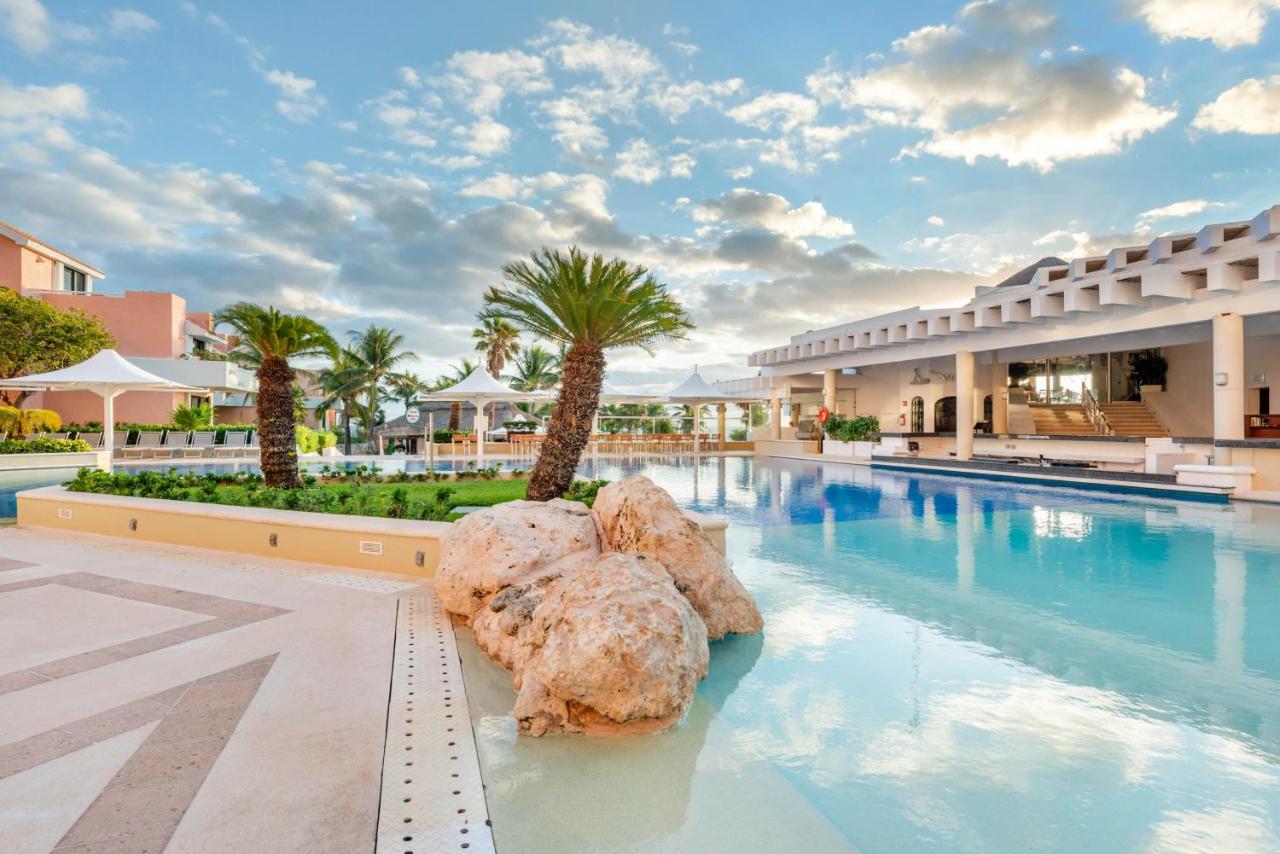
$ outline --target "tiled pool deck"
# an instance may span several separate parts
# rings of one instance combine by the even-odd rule
[[[486,851],[492,847],[467,715],[460,733],[445,722],[455,703],[466,709],[451,632],[430,591],[411,579],[102,538],[0,528],[0,733],[0,849],[6,852],[313,851]],[[402,752],[411,731],[413,746],[441,779],[406,785]],[[434,668],[414,681],[409,629]],[[419,698],[417,721],[406,727],[405,701]],[[390,834],[392,795],[398,828]]]

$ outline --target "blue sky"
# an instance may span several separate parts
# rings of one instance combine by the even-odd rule
[[[99,264],[110,276],[103,289],[172,289],[202,310],[245,298],[308,312],[341,333],[377,321],[405,331],[430,377],[470,350],[469,332],[484,289],[498,281],[500,264],[538,247],[576,244],[647,264],[684,299],[700,326],[692,339],[658,354],[619,353],[610,360],[612,384],[661,387],[698,362],[714,378],[746,374],[745,354],[812,327],[897,308],[949,303],[1043,255],[1092,253],[1208,222],[1248,217],[1280,200],[1275,163],[1280,139],[1280,0],[1132,0],[1116,3],[746,3],[734,4],[608,3],[380,4],[358,15],[348,3],[66,3],[0,0],[0,218]]]

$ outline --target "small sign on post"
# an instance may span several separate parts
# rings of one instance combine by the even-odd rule
[[[405,417],[408,424],[413,425],[417,424],[421,417],[421,410],[412,407],[406,410]]]

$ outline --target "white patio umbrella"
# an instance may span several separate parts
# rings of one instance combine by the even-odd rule
[[[698,431],[702,406],[708,404],[735,402],[743,402],[748,399],[740,395],[716,389],[702,377],[695,366],[694,372],[680,384],[665,394],[665,400],[673,404],[692,406],[694,426],[694,454],[699,454],[699,435]]]
[[[439,391],[419,394],[417,400],[471,403],[477,410],[475,425],[477,440],[478,459],[482,461],[484,457],[485,434],[488,428],[484,407],[490,403],[548,399],[550,395],[546,392],[525,392],[514,390],[495,379],[482,367],[478,367],[465,378],[454,385]]]
[[[127,360],[111,349],[105,349],[83,362],[73,366],[45,373],[0,380],[0,387],[30,390],[71,391],[80,390],[93,392],[104,398],[103,437],[107,471],[111,470],[114,424],[114,398],[128,391],[163,391],[208,394],[208,389],[187,386],[147,372]]]

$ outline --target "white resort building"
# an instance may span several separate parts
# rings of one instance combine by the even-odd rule
[[[759,375],[722,384],[722,389],[771,400],[771,424],[756,433],[756,453],[798,457],[819,451],[810,434],[820,407],[843,416],[878,416],[883,440],[872,452],[872,463],[1004,468],[1016,460],[1091,465],[1100,470],[1189,485],[1234,487],[1236,494],[1280,490],[1280,415],[1272,402],[1271,385],[1280,379],[1280,205],[1245,221],[1208,224],[1198,231],[1160,236],[1147,245],[1118,247],[1103,256],[1043,260],[998,286],[979,288],[971,300],[957,308],[909,309],[795,334],[788,343],[751,354],[749,364]]]

